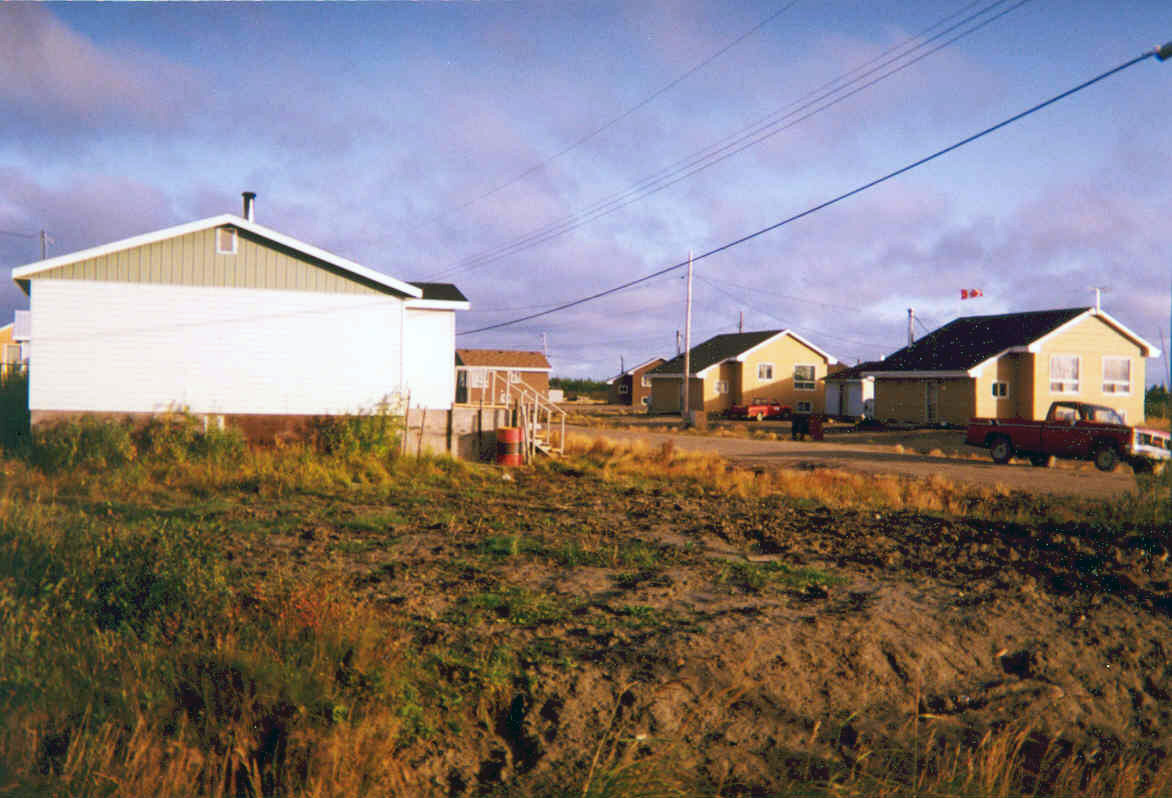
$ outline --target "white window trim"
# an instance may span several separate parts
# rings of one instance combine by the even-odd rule
[[[468,369],[468,386],[471,390],[473,388],[484,389],[488,387],[488,373],[486,369],[478,367],[473,367]]]
[[[622,395],[626,395],[630,392],[629,387],[625,382],[618,384],[617,394]]]
[[[216,239],[216,253],[223,255],[232,255],[237,254],[238,248],[238,232],[235,228],[227,227],[216,228],[215,241]],[[230,233],[231,249],[222,248],[222,234]]]
[[[1006,381],[992,381],[992,394],[995,399],[1009,399],[1010,395],[1009,388],[1009,383]],[[1004,389],[1002,393],[997,393],[998,386],[1000,386]]]
[[[508,379],[510,383],[517,383],[521,382],[521,374],[519,370],[508,370]]]
[[[774,364],[770,362],[763,362],[757,364],[757,380],[760,382],[769,381],[773,381]],[[763,376],[762,371],[767,368],[769,372],[768,376]]]
[[[651,388],[651,380],[649,376],[643,375],[641,378],[641,386],[645,388]]]
[[[1049,391],[1051,394],[1072,395],[1076,395],[1080,393],[1081,385],[1081,355],[1054,353],[1050,355],[1050,360],[1048,374]],[[1068,389],[1064,387],[1057,390],[1053,387],[1056,381],[1053,376],[1053,361],[1055,357],[1067,358],[1074,357],[1078,376],[1074,381],[1064,380],[1058,380],[1057,382],[1064,383],[1073,382],[1073,389]]]
[[[1103,355],[1101,363],[1102,384],[1101,389],[1102,393],[1114,396],[1131,396],[1132,375],[1131,358],[1127,356],[1109,355]],[[1108,380],[1106,376],[1107,370],[1107,360],[1125,361],[1128,365],[1128,380],[1124,382],[1116,380]],[[1123,386],[1125,390],[1108,390],[1108,385],[1115,386]]]
[[[810,364],[796,363],[794,366],[793,378],[795,391],[815,391],[817,386],[817,368],[816,364]],[[798,380],[798,368],[809,368],[813,376],[813,380]]]
[[[729,389],[729,384],[727,380],[717,380],[714,387],[715,393],[719,395],[727,394]]]

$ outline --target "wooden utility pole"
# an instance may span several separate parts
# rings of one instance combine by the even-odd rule
[[[687,276],[685,324],[684,339],[684,364],[683,387],[683,418],[686,424],[690,417],[690,343],[692,304],[693,263],[692,251],[690,249]]]
[[[915,339],[914,328],[914,310],[908,307],[907,338],[909,347],[914,343]]]
[[[743,333],[743,310],[738,312],[738,333]]]

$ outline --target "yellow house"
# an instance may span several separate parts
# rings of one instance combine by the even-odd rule
[[[821,380],[839,360],[790,330],[765,331],[718,335],[692,348],[690,355],[690,409],[717,413],[747,401],[775,400],[802,413],[823,413],[825,408],[825,383]],[[649,372],[651,387],[650,411],[656,413],[677,413],[682,411],[682,394],[684,355],[679,355]]]
[[[1120,412],[1131,423],[1144,422],[1145,358],[1158,356],[1161,352],[1104,311],[1094,308],[1075,308],[959,318],[879,362],[867,373],[875,378],[875,418],[913,423],[964,425],[972,417],[1043,419],[1052,401],[1075,400],[1108,406]]]

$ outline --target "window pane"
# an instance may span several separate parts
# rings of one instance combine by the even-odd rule
[[[810,381],[814,380],[815,374],[815,367],[811,365],[796,365],[794,371],[795,380]]]
[[[1124,358],[1106,358],[1104,361],[1104,377],[1106,380],[1122,382],[1130,382],[1130,359]]]

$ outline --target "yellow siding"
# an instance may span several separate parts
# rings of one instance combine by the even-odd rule
[[[657,413],[677,413],[681,411],[680,394],[681,378],[657,378],[652,380],[651,397],[651,411]]]
[[[812,412],[822,413],[825,409],[825,385],[822,380],[828,373],[829,363],[823,356],[790,336],[786,335],[764,346],[752,351],[741,364],[739,392],[739,401],[744,402],[759,399],[775,399],[783,404],[796,408],[799,401],[811,402]],[[794,369],[796,365],[814,365],[814,390],[796,390],[794,386]],[[759,367],[765,364],[772,364],[772,378],[759,378]]]
[[[1036,389],[1032,409],[1034,419],[1043,418],[1053,400],[1067,399],[1105,405],[1123,412],[1129,423],[1142,423],[1144,419],[1144,392],[1146,384],[1146,362],[1139,346],[1097,317],[1088,316],[1071,328],[1043,341],[1034,361],[1034,377]],[[1055,393],[1050,390],[1050,355],[1079,355],[1079,389],[1077,393]],[[1120,356],[1129,358],[1131,365],[1130,394],[1103,392],[1103,356]]]
[[[39,275],[37,279],[69,279],[265,289],[300,290],[330,293],[384,293],[381,289],[344,275],[335,267],[239,231],[236,254],[216,254],[216,229],[209,229],[61,266]]]
[[[1028,353],[1009,353],[984,368],[975,381],[975,411],[973,415],[992,418],[1033,418],[1033,355]],[[993,382],[1006,383],[1008,395],[1004,397],[993,396]]]
[[[938,384],[936,423],[963,425],[974,415],[974,380],[970,378],[923,379],[913,378],[879,378],[875,382],[875,416],[881,420],[892,420],[916,424],[928,423],[926,391],[929,381]]]

